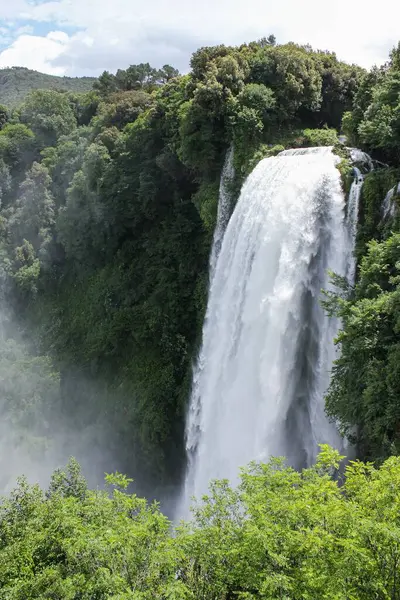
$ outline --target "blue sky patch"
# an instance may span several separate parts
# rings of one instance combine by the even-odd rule
[[[19,20],[8,22],[0,20],[0,50],[10,46],[15,39],[21,35],[32,35],[44,37],[52,31],[62,31],[70,36],[79,31],[82,28],[66,25],[60,25],[55,22],[41,22],[30,20]],[[44,2],[43,1],[35,2],[38,4]]]

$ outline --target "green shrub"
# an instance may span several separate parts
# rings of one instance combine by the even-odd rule
[[[337,133],[335,129],[305,129],[303,132],[305,144],[307,146],[333,146],[338,143]]]

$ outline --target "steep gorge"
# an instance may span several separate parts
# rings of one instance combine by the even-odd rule
[[[29,440],[23,430],[34,411],[38,456],[51,453],[62,439],[63,455],[76,454],[98,481],[109,465],[133,476],[138,490],[150,497],[175,497],[185,471],[185,422],[192,385],[192,370],[200,350],[210,282],[209,306],[204,329],[204,345],[210,337],[206,327],[214,318],[218,297],[212,291],[232,276],[233,291],[221,318],[230,314],[234,340],[218,329],[218,360],[225,364],[223,345],[232,357],[237,350],[241,360],[227,365],[241,395],[246,389],[239,368],[249,360],[240,336],[250,324],[260,339],[275,327],[283,348],[290,345],[286,366],[279,350],[267,363],[276,362],[274,374],[254,360],[250,396],[256,404],[267,388],[260,373],[277,389],[286,381],[308,380],[306,387],[295,383],[303,409],[295,415],[294,391],[286,390],[287,405],[271,421],[291,421],[289,429],[268,452],[293,454],[298,465],[307,463],[315,452],[308,399],[317,387],[320,406],[330,365],[318,384],[317,363],[332,365],[334,325],[323,342],[323,328],[329,322],[318,302],[320,286],[333,293],[326,270],[331,267],[357,285],[355,263],[343,256],[356,240],[357,261],[360,266],[370,239],[381,231],[386,240],[395,218],[380,224],[382,199],[399,181],[394,167],[396,151],[373,148],[374,121],[359,122],[365,112],[376,79],[356,66],[341,62],[332,54],[293,44],[279,45],[272,37],[236,47],[202,48],[192,56],[190,73],[181,77],[175,69],[135,65],[114,75],[103,73],[90,92],[80,95],[47,90],[31,92],[18,109],[0,108],[1,259],[3,288],[10,315],[3,350],[4,421],[15,425],[17,440]],[[337,203],[324,198],[324,183],[307,204],[307,192],[292,182],[298,196],[286,194],[285,181],[275,193],[285,195],[283,203],[252,198],[265,222],[244,215],[243,192],[264,165],[315,161],[325,163]],[[253,236],[243,266],[244,282],[258,267],[260,285],[252,278],[250,290],[231,273],[226,243],[234,257],[233,228],[239,236],[238,213]],[[279,285],[285,293],[285,279],[279,275],[279,255],[290,251],[290,242],[299,246],[292,254],[293,274],[293,306],[279,302]],[[351,158],[338,137],[341,120],[350,144],[362,147],[355,159],[366,184],[354,182],[346,211],[339,180],[340,171],[346,196],[353,182]],[[9,379],[9,345],[21,344],[21,382]],[[369,150],[383,167],[368,175],[359,165]],[[301,198],[304,205],[296,228],[282,208],[286,199],[295,215]],[[298,171],[298,184],[307,176],[314,183],[314,171],[308,166]],[[272,238],[261,259],[258,235]],[[395,61],[386,74],[385,85],[395,85]],[[307,240],[300,237],[301,217],[310,228]],[[313,440],[313,450],[301,442],[303,428]],[[229,313],[242,298],[246,314]],[[332,146],[340,156],[340,162],[320,148]],[[256,409],[243,416],[261,426]],[[236,202],[235,212],[222,242],[228,214]],[[260,452],[253,452],[238,456],[237,465]],[[355,217],[360,204],[360,226],[356,236]],[[338,227],[345,213],[353,225]],[[198,441],[188,434],[188,446],[198,448]],[[329,414],[341,424],[341,414],[332,409]],[[251,314],[260,314],[259,332]],[[221,445],[226,433],[216,425]],[[41,378],[31,379],[42,364]],[[293,436],[292,450],[283,439]],[[265,281],[263,264],[271,266]],[[286,330],[293,325],[293,343]],[[77,433],[63,437],[63,429]],[[229,385],[219,391],[229,396]],[[275,301],[277,321],[271,314]],[[282,178],[291,181],[290,170]],[[204,426],[195,420],[195,430]]]

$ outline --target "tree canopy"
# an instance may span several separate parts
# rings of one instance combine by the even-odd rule
[[[324,445],[314,467],[298,472],[285,466],[282,460],[276,458],[267,464],[253,464],[243,471],[239,488],[233,489],[226,480],[213,482],[208,495],[194,506],[191,522],[182,522],[173,536],[170,523],[157,506],[124,491],[131,481],[118,473],[105,477],[113,492],[89,490],[76,461],[72,459],[66,469],[55,471],[46,492],[21,479],[15,489],[0,503],[0,584],[2,597],[21,600],[48,597],[73,600],[117,598],[144,600],[158,598],[221,600],[233,597],[252,599],[288,597],[292,599],[353,597],[361,600],[398,598],[400,590],[397,574],[398,562],[400,461],[391,457],[378,470],[370,464],[351,462],[346,468],[343,479],[336,477],[341,456]]]

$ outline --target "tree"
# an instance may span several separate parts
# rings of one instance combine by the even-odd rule
[[[342,457],[336,451],[322,444],[316,466],[298,472],[286,466],[283,459],[273,459],[267,464],[251,464],[241,472],[241,484],[235,489],[225,480],[212,482],[208,494],[193,505],[191,522],[184,522],[174,531],[155,503],[151,505],[125,490],[132,481],[118,473],[105,476],[111,493],[89,490],[76,461],[72,458],[66,469],[56,471],[46,492],[20,478],[18,485],[0,505],[0,583],[3,594],[14,600],[30,600],[47,596],[86,600],[116,597],[135,600],[152,600],[156,598],[219,600],[236,597],[245,599],[288,598],[292,600],[354,598],[361,600],[399,598],[398,565],[400,558],[398,543],[400,533],[399,510],[400,460],[393,456],[379,468],[359,462],[348,463],[342,479],[338,472]]]
[[[362,142],[369,147],[383,148],[395,151],[395,156],[400,155],[400,105],[398,99],[400,91],[400,71],[387,74],[384,81],[373,89],[371,103],[365,112],[363,120],[358,127],[358,133]]]
[[[55,145],[57,141],[62,135],[66,135],[72,132],[77,126],[77,122],[73,108],[67,95],[56,91],[48,90],[37,90],[32,92],[26,99],[21,108],[20,116],[21,122],[26,124],[31,127],[36,136],[38,143],[42,147]]]
[[[391,53],[389,62],[379,69],[375,67],[361,79],[360,86],[355,95],[353,110],[345,114],[344,127],[345,131],[350,137],[353,143],[360,144],[368,150],[387,161],[396,163],[400,156],[400,106],[399,101],[400,79],[400,71],[399,48],[394,48]]]
[[[25,180],[21,185],[19,197],[12,210],[9,220],[9,228],[14,241],[17,244],[24,239],[30,242],[36,252],[43,251],[50,240],[53,226],[55,222],[55,211],[54,200],[49,190],[51,181],[48,170],[42,165],[38,163],[33,163],[31,170],[29,171]]]
[[[105,71],[94,84],[94,89],[98,91],[101,95],[106,97],[115,92],[120,91],[128,91],[143,90],[149,92],[179,76],[179,71],[168,64],[157,70],[148,63],[143,63],[136,65],[132,65],[125,70],[119,69],[115,76]]]
[[[100,94],[96,91],[91,91],[84,94],[69,94],[69,100],[74,111],[78,126],[88,126],[93,118],[96,114],[101,100]]]
[[[90,144],[86,150],[83,160],[81,169],[74,174],[70,186],[67,191],[65,207],[61,208],[57,220],[57,230],[59,239],[65,250],[67,257],[74,261],[83,268],[96,263],[99,255],[105,247],[105,239],[103,222],[104,218],[104,210],[99,197],[99,190],[101,179],[110,157],[106,148],[103,144]]]
[[[257,42],[260,47],[263,48],[270,46],[275,46],[277,42],[276,39],[275,35],[271,34],[267,37],[264,37],[259,40]]]
[[[10,172],[8,165],[4,161],[2,157],[0,160],[0,208],[7,200],[8,195],[12,188],[12,180]]]
[[[179,156],[183,163],[198,170],[203,173],[212,172],[219,164],[219,160],[224,143],[226,105],[224,101],[224,88],[213,73],[207,80],[197,85],[193,98],[181,107],[180,116],[180,136],[181,144]]]
[[[356,443],[362,456],[381,460],[393,453],[398,453],[400,446],[400,381],[398,336],[399,302],[399,278],[400,236],[397,232],[383,242],[371,241],[368,245],[367,254],[362,258],[359,279],[354,290],[346,290],[343,282],[335,278],[339,287],[337,292],[327,294],[326,309],[343,319],[343,328],[336,341],[341,347],[341,354],[334,366],[332,379],[326,401],[328,414],[339,421],[342,431]]]
[[[157,78],[160,84],[164,84],[175,78],[179,76],[179,71],[175,68],[170,65],[166,64],[158,71],[158,75]]]
[[[142,63],[137,65],[132,65],[125,70],[118,70],[115,77],[119,89],[128,91],[141,89],[150,90],[155,86],[157,79],[157,70],[148,63]]]
[[[145,501],[115,489],[111,497],[105,492],[89,492],[75,460],[71,460],[65,471],[58,471],[54,473],[49,489],[46,494],[37,486],[30,486],[21,478],[17,487],[0,506],[0,530],[1,534],[0,557],[0,582],[2,593],[15,600],[30,599],[53,595],[59,598],[105,599],[110,597],[150,599],[165,594],[173,595],[178,586],[173,571],[174,562],[169,552],[173,541],[168,538],[168,521],[159,511],[156,505],[148,506]]]
[[[255,109],[262,120],[266,119],[268,114],[275,106],[275,99],[272,90],[261,84],[247,84],[237,97],[241,105],[250,108]]]
[[[104,71],[102,74],[94,84],[93,86],[95,90],[97,90],[102,96],[106,96],[111,93],[116,91],[118,88],[115,76],[107,71]]]
[[[399,42],[396,47],[394,47],[390,53],[390,68],[397,71],[400,71],[400,42]]]
[[[51,189],[58,207],[65,205],[67,191],[72,181],[74,175],[82,166],[86,150],[90,144],[94,134],[93,128],[80,127],[69,135],[62,137],[56,147],[48,147],[42,150],[41,155],[42,159],[42,163],[49,171],[51,179]]]
[[[264,85],[274,91],[279,109],[277,113],[282,122],[293,119],[300,107],[311,111],[318,111],[321,105],[322,77],[316,60],[307,50],[293,44],[288,44],[284,46],[269,46],[259,50],[251,60],[251,77],[252,82]]]
[[[20,123],[13,124],[7,123],[0,132],[0,156],[9,167],[18,184],[18,179],[23,176],[25,168],[31,163],[35,156],[36,152],[34,135],[33,131],[26,126]]]
[[[5,321],[3,312],[2,319],[2,341],[0,345],[0,406],[2,417],[0,428],[2,448],[10,448],[10,453],[2,453],[0,460],[0,484],[3,491],[15,482],[15,478],[22,464],[27,471],[35,468],[36,475],[45,473],[51,460],[48,451],[51,446],[51,436],[57,434],[57,429],[54,424],[56,415],[59,417],[60,386],[59,375],[49,356],[35,356],[22,341],[6,337],[8,331],[15,331],[16,327],[15,323]]]
[[[180,576],[195,598],[206,599],[237,597],[253,599],[264,598],[324,598],[331,600],[341,597],[352,597],[367,600],[373,596],[379,598],[398,597],[400,592],[396,571],[400,555],[397,543],[399,526],[396,510],[399,501],[396,487],[400,479],[399,458],[390,458],[380,470],[357,462],[349,464],[342,480],[336,478],[341,456],[335,451],[323,445],[316,466],[299,473],[285,466],[283,460],[275,459],[268,464],[253,464],[242,472],[239,490],[232,489],[226,480],[211,484],[209,494],[194,506],[192,522],[182,528],[178,536]]]
[[[233,49],[224,45],[219,45],[212,47],[203,47],[199,49],[192,55],[190,64],[194,80],[204,80],[208,75],[209,68],[218,57],[224,57],[232,54]]]
[[[0,131],[8,121],[9,119],[9,111],[5,105],[0,104]]]
[[[339,129],[341,125],[341,121],[344,111],[350,111],[353,107],[355,97],[359,89],[361,79],[365,76],[365,71],[354,65],[349,65],[339,62],[334,54],[326,52],[321,52],[316,54],[320,64],[318,68],[322,76],[322,99],[320,111],[316,114],[317,121],[316,125],[320,127],[326,125]]]
[[[151,102],[150,95],[142,90],[135,91],[127,91],[115,93],[109,96],[107,103],[104,103],[99,106],[98,115],[95,122],[95,127],[100,128],[116,127],[122,130],[128,123],[132,123],[150,106]]]

